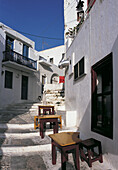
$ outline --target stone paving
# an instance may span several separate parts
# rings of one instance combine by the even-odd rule
[[[48,134],[53,133],[49,128],[46,132],[43,140],[39,135],[39,131],[33,129],[33,115],[29,114],[28,112],[23,114],[15,113],[10,115],[10,114],[0,112],[0,165],[0,170],[61,170],[61,155],[59,150],[57,150],[57,161],[56,165],[52,165],[51,148],[51,141],[49,137],[48,138]],[[110,168],[109,164],[104,160],[104,163],[94,162],[92,168],[89,168],[87,164],[84,162],[80,162],[81,170],[115,170],[111,168]],[[67,169],[68,170],[75,170],[75,168],[73,159],[73,155],[71,152],[69,155],[69,160],[66,165]],[[66,127],[63,127],[63,129],[59,131],[76,131],[76,128],[66,129]]]

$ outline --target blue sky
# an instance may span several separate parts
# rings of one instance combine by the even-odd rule
[[[63,5],[63,1],[65,0],[0,0],[0,21],[13,29],[21,32],[26,33],[43,37],[50,37],[48,38],[41,38],[24,34],[27,37],[35,41],[35,49],[39,51],[42,50],[65,44],[64,43],[63,37],[64,35],[63,31],[64,33]],[[49,39],[51,38],[57,38],[55,39]]]

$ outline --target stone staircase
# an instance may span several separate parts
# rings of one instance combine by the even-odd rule
[[[34,116],[38,114],[38,105],[42,104],[40,103],[35,103],[31,102],[29,103],[20,103],[12,105],[7,106],[9,107],[4,108],[0,108],[0,123],[22,123],[20,122],[25,123],[33,123],[34,117]]]
[[[55,166],[55,170],[56,170],[58,166],[60,167],[60,162],[59,165],[54,166],[52,165],[51,156],[51,141],[48,135],[53,133],[53,129],[48,129],[46,130],[44,139],[41,139],[40,135],[39,134],[39,130],[34,130],[34,115],[37,115],[38,109],[38,105],[42,104],[40,103],[21,103],[23,104],[19,104],[11,105],[6,108],[1,108],[0,111],[0,169],[3,170],[25,170],[29,169],[40,170],[45,170],[47,169],[52,170]],[[64,130],[58,130],[62,131],[69,130],[65,128],[62,129]],[[73,130],[72,128],[71,131]]]
[[[55,170],[60,169],[61,165],[61,156],[60,152],[57,152],[57,161],[56,165],[52,165],[51,148],[51,141],[48,135],[53,133],[53,129],[47,129],[45,133],[45,136],[42,140],[39,134],[39,130],[34,130],[33,117],[33,116],[37,114],[37,110],[40,103],[24,103],[22,104],[17,104],[13,106],[9,106],[5,109],[1,108],[0,111],[0,170]],[[67,162],[67,169],[70,170],[75,169],[73,158],[72,154],[69,154],[69,162]],[[94,164],[93,166],[93,170],[97,169],[101,170],[107,168],[97,162],[94,167]],[[62,130],[60,129],[59,128],[59,132],[70,131],[77,131],[76,127],[70,129],[63,126]],[[89,170],[89,168],[86,163],[82,162],[80,162],[81,169],[85,170]]]
[[[48,86],[47,84],[45,88],[44,86],[43,102],[44,103],[48,105],[52,104],[53,105],[55,106],[55,110],[61,110],[65,111],[65,97],[64,90],[57,84],[53,85],[55,84],[50,85],[49,83]]]

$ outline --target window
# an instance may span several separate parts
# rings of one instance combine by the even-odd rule
[[[13,50],[13,46],[14,40],[8,36],[6,36],[6,51],[9,51]]]
[[[92,67],[92,123],[91,128],[92,126],[92,131],[96,132],[107,137],[112,138],[113,138],[113,89],[113,83],[112,76],[113,78],[112,63],[112,53],[99,62]]]
[[[50,63],[54,64],[53,63],[53,58],[50,58]]]
[[[13,73],[9,71],[5,71],[5,88],[7,88],[12,89],[12,85]]]
[[[79,76],[83,75],[84,73],[84,58],[82,58],[79,62]]]
[[[27,45],[23,44],[23,55],[24,57],[28,57],[29,47]]]
[[[74,80],[75,80],[80,77],[86,74],[85,71],[85,57],[83,57],[74,67]]]
[[[78,62],[74,67],[74,80],[75,80],[79,77],[78,72]]]

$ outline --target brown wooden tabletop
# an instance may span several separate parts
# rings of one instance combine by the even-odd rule
[[[79,134],[79,132],[61,132],[63,133],[50,134],[49,137],[55,141],[55,142],[61,146],[66,146],[76,144],[82,141],[81,140],[79,137],[80,132]]]
[[[60,115],[45,115],[41,116],[38,116],[39,119],[52,118],[60,118]]]

